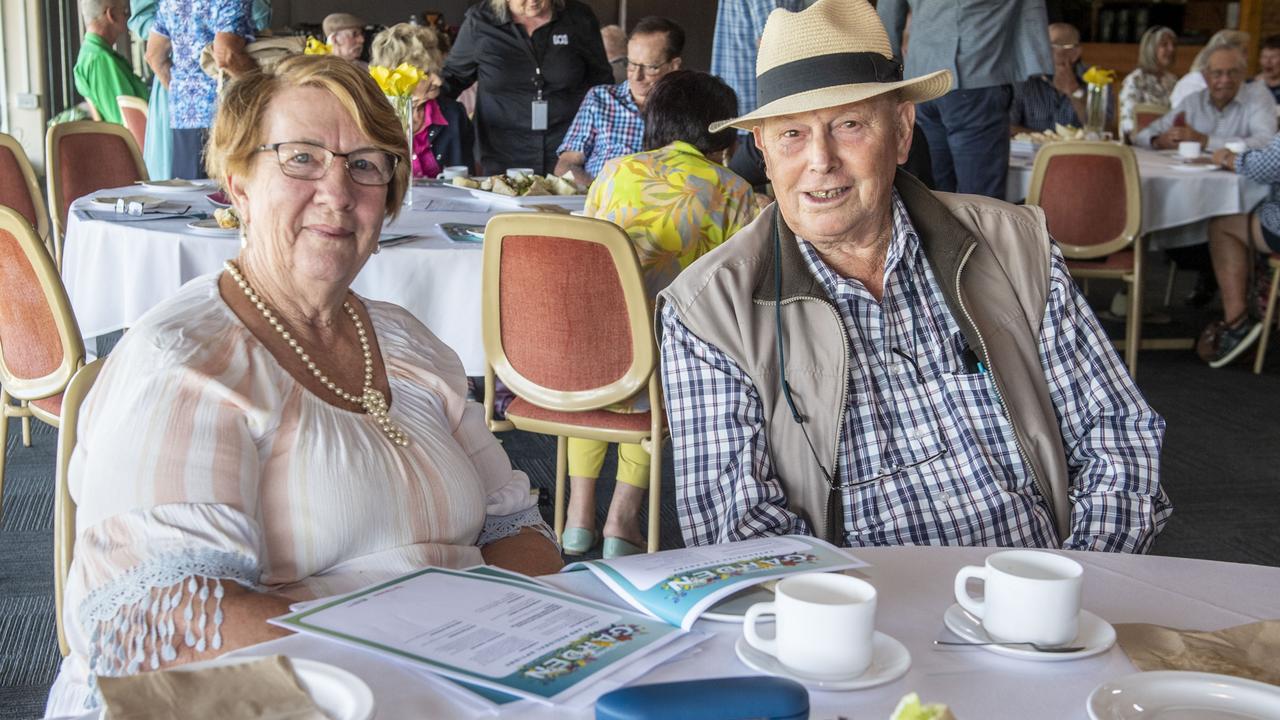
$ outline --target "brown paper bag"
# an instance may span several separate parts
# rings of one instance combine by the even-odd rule
[[[246,662],[188,671],[178,669],[143,673],[124,677],[97,677],[108,720],[186,720],[192,718],[218,718],[225,720],[326,720],[324,716],[298,682],[288,658],[279,655]]]
[[[1119,644],[1134,665],[1143,671],[1160,670],[1178,670],[1216,673],[1280,685],[1280,620],[1267,620],[1210,632],[1180,630],[1142,623],[1115,625]]]

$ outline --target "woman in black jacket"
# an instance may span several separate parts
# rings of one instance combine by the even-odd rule
[[[485,174],[498,174],[512,167],[529,167],[539,174],[552,172],[557,161],[556,151],[590,86],[612,83],[612,71],[604,53],[599,24],[591,8],[578,0],[483,0],[469,8],[444,67],[443,97],[454,98],[473,83],[479,82],[474,121],[479,141],[481,167]]]

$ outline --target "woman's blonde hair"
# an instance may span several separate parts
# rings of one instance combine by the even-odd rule
[[[509,10],[508,0],[488,0],[488,5],[491,13],[497,17],[500,21],[505,22],[511,19],[510,8]],[[565,0],[552,0],[552,7],[557,10],[563,10],[565,6]]]
[[[406,23],[400,23],[387,28],[375,37],[371,49],[371,65],[393,68],[405,62],[423,71],[438,75],[444,64],[444,55],[440,48],[440,39],[435,29]]]
[[[1220,47],[1233,47],[1245,52],[1249,42],[1250,37],[1247,32],[1235,30],[1220,30],[1212,36],[1208,42],[1194,59],[1189,72],[1193,73],[1202,72],[1211,54]]]
[[[1160,68],[1157,56],[1157,49],[1163,38],[1167,36],[1176,44],[1176,34],[1168,27],[1157,25],[1147,29],[1141,38],[1138,59],[1138,67],[1148,73],[1158,75],[1169,72],[1169,68]]]
[[[398,161],[392,178],[387,187],[386,210],[391,218],[398,214],[409,182],[409,160],[405,135],[399,120],[387,99],[371,76],[354,63],[334,56],[316,55],[294,55],[264,69],[255,70],[230,84],[222,97],[210,133],[205,160],[207,172],[225,188],[228,175],[249,176],[254,155],[267,140],[264,136],[265,120],[272,99],[284,89],[296,87],[320,88],[329,91],[348,113],[360,131],[372,140],[372,145],[397,157]]]

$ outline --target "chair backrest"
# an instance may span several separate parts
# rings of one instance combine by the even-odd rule
[[[127,95],[118,95],[117,102],[122,118],[122,123],[130,132],[134,138],[136,145],[140,148],[145,148],[146,129],[148,120],[148,107],[147,102],[138,97]]]
[[[615,224],[594,218],[538,213],[514,213],[495,216],[487,223],[483,253],[482,323],[487,362],[515,394],[537,405],[558,411],[580,411],[600,408],[627,398],[646,388],[655,370],[657,353],[653,338],[651,314],[638,261],[629,235]]]
[[[1103,257],[1131,245],[1141,232],[1141,190],[1136,157],[1132,148],[1108,142],[1062,142],[1046,145],[1037,153],[1026,203],[1044,209],[1049,230],[1067,258],[1084,259]]]
[[[63,284],[51,257],[26,219],[10,208],[0,207],[0,382],[8,393],[20,400],[34,400],[52,396],[62,392],[70,378],[83,363],[85,355],[82,337]]]
[[[1144,129],[1153,122],[1169,112],[1170,107],[1166,105],[1152,104],[1135,104],[1134,109],[1135,125],[1134,132]]]
[[[78,121],[53,125],[46,134],[47,184],[56,258],[60,268],[62,244],[70,205],[74,200],[100,189],[127,186],[139,180],[149,179],[139,146],[127,128],[114,123]]]
[[[31,224],[40,239],[48,244],[52,256],[52,246],[50,242],[48,218],[42,193],[34,170],[25,151],[17,140],[11,135],[0,133],[0,204],[14,209]]]
[[[64,628],[63,597],[74,550],[76,505],[70,494],[67,472],[70,459],[77,441],[77,427],[80,408],[102,369],[105,359],[99,358],[80,369],[72,378],[64,394],[62,406],[62,425],[59,432],[55,473],[56,481],[54,519],[54,540],[55,606],[57,633],[60,650],[64,657],[70,653]]]

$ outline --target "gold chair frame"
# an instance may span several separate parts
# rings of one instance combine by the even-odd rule
[[[121,115],[122,124],[132,133],[133,131],[127,120],[128,115],[124,110],[129,109],[141,112],[149,124],[149,107],[147,101],[137,97],[129,95],[118,95],[116,99]],[[143,134],[145,138],[145,127]]]
[[[1142,211],[1141,184],[1136,156],[1131,147],[1107,142],[1065,142],[1046,145],[1036,155],[1030,187],[1026,201],[1027,205],[1039,205],[1045,178],[1051,159],[1065,155],[1089,155],[1119,158],[1125,182],[1126,223],[1119,235],[1109,241],[1093,245],[1071,245],[1058,241],[1064,257],[1069,260],[1090,260],[1104,257],[1131,247],[1134,254],[1133,270],[1096,269],[1072,267],[1070,271],[1073,277],[1086,280],[1092,278],[1121,280],[1129,285],[1129,304],[1124,345],[1126,364],[1131,375],[1136,378],[1137,352],[1141,345],[1142,311],[1142,295],[1144,271],[1143,245],[1141,229]]]
[[[57,450],[55,474],[56,480],[54,515],[54,564],[55,606],[57,636],[60,652],[65,657],[70,653],[64,626],[64,611],[63,600],[66,583],[74,553],[76,504],[70,493],[67,473],[71,456],[78,440],[77,427],[79,413],[84,400],[95,382],[105,362],[105,358],[98,358],[82,368],[73,376],[65,391],[62,408],[64,425],[60,432]]]
[[[1153,114],[1162,117],[1171,110],[1171,106],[1162,104],[1152,103],[1136,103],[1133,107],[1135,126],[1134,133],[1139,132],[1141,129],[1136,127],[1136,121],[1139,114],[1144,113]]]
[[[61,419],[34,405],[30,401],[51,397],[63,392],[77,370],[84,365],[85,353],[81,334],[57,269],[45,246],[35,235],[35,231],[24,217],[11,208],[0,206],[0,230],[14,235],[32,267],[45,299],[51,309],[63,356],[58,366],[46,375],[36,378],[17,378],[7,365],[0,346],[0,439],[7,437],[9,417],[23,418],[23,445],[30,447],[29,419],[34,417],[56,428],[61,427]],[[2,499],[6,453],[0,450],[0,497]],[[17,400],[21,403],[15,406],[11,400]]]
[[[131,132],[122,125],[97,121],[77,121],[53,125],[46,133],[46,184],[48,193],[49,211],[53,227],[52,242],[55,251],[54,258],[58,268],[62,268],[63,256],[63,244],[65,239],[66,221],[59,212],[64,200],[59,179],[61,175],[61,167],[59,156],[55,151],[59,141],[65,136],[77,134],[101,134],[118,136],[126,141],[141,179],[148,180],[149,176],[142,155]]]
[[[45,199],[35,172],[27,154],[17,139],[10,135],[0,132],[0,146],[9,149],[17,161],[25,180],[36,217],[35,230],[37,235],[46,246],[51,258],[56,257],[50,233],[48,210],[45,205]]]
[[[1272,254],[1268,259],[1268,266],[1271,270],[1271,278],[1266,309],[1262,321],[1262,332],[1256,354],[1253,370],[1255,374],[1261,374],[1272,327],[1276,319],[1276,313],[1277,297],[1280,292],[1280,255]]]
[[[557,539],[564,531],[568,436],[612,442],[639,443],[650,455],[649,497],[647,551],[655,552],[659,545],[662,445],[664,435],[663,408],[650,308],[639,264],[630,237],[618,226],[605,220],[546,213],[511,213],[494,216],[486,226],[483,254],[482,289],[482,329],[486,357],[485,378],[485,420],[493,432],[514,429],[557,436],[557,453],[554,526]],[[559,391],[546,388],[520,374],[511,365],[502,342],[499,288],[499,276],[503,241],[510,235],[552,236],[603,245],[609,252],[620,279],[632,338],[632,361],[624,375],[607,385],[582,391]],[[496,378],[501,378],[516,395],[536,405],[558,411],[575,412],[602,409],[647,389],[650,406],[650,427],[645,431],[593,428],[509,415],[506,421],[495,421],[493,400]]]

